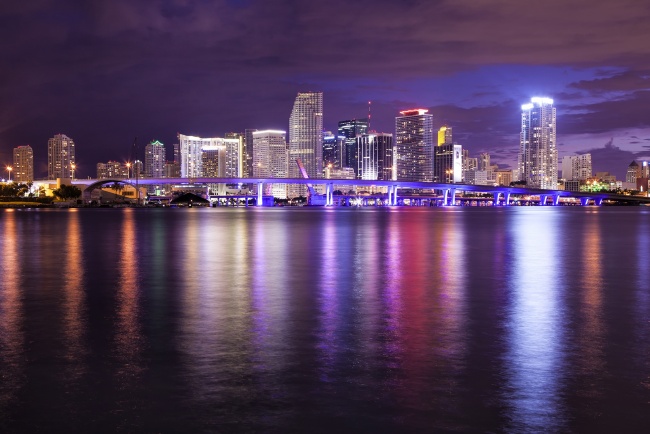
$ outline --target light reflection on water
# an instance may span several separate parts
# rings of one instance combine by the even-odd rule
[[[622,426],[634,430],[650,423],[650,339],[648,215],[639,209],[560,209],[552,207],[499,209],[254,209],[2,211],[0,217],[0,364],[0,427],[3,431],[46,430],[48,426],[127,431],[378,431],[581,431]],[[50,407],[39,417],[44,398]]]

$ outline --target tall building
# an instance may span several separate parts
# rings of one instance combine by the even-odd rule
[[[181,177],[186,177],[191,178],[205,176],[203,170],[204,152],[216,153],[218,161],[217,162],[219,177],[241,177],[243,170],[243,140],[241,136],[237,138],[204,138],[193,136],[178,134],[180,149],[181,165]]]
[[[297,158],[301,160],[307,173],[310,178],[319,178],[323,177],[322,170],[323,96],[323,92],[308,92],[297,94],[289,120],[289,141],[288,146],[289,164],[289,178],[301,178],[302,176],[296,162]],[[305,196],[307,191],[305,185],[295,185],[290,188],[290,197]]]
[[[478,159],[478,165],[477,169],[481,171],[486,171],[490,169],[491,167],[491,158],[489,153],[480,153]]]
[[[288,178],[288,154],[286,140],[286,132],[278,130],[265,130],[253,132],[253,171],[252,173],[254,178]],[[267,186],[267,194],[271,194],[275,197],[284,199],[287,198],[287,183],[273,183]]]
[[[401,116],[396,117],[395,152],[396,152],[397,180],[412,181],[433,181],[433,118],[426,109],[411,109],[400,112]]]
[[[165,175],[165,169],[166,153],[164,144],[157,140],[149,142],[145,147],[144,173],[147,178],[163,178]]]
[[[396,171],[394,165],[394,153],[393,138],[392,134],[371,132],[356,137],[357,148],[358,164],[356,174],[356,179],[371,180],[395,180]]]
[[[452,128],[446,125],[441,127],[438,131],[438,135],[437,144],[439,146],[445,144],[451,144],[453,143],[452,136]]]
[[[19,146],[13,149],[13,164],[14,180],[17,182],[31,182],[34,180],[33,167],[33,151],[30,145],[26,145],[24,146]]]
[[[584,154],[580,155],[563,157],[562,162],[562,178],[565,180],[576,180],[585,181],[592,177],[592,163],[591,154]]]
[[[245,162],[245,168],[244,177],[252,177],[253,169],[253,160],[254,156],[253,141],[253,133],[258,129],[245,129],[244,136]]]
[[[202,166],[201,169],[201,177],[219,177],[219,157],[220,149],[215,147],[211,147],[202,150],[201,157]]]
[[[356,138],[365,134],[368,132],[369,123],[369,119],[354,119],[350,120],[339,121],[338,126],[338,136],[344,137],[344,143],[342,152],[343,156],[342,167],[350,167],[354,169],[357,174],[359,164],[358,157],[358,148]]]
[[[323,168],[338,169],[345,167],[344,164],[345,137],[343,136],[333,134],[330,130],[323,133]]]
[[[463,150],[461,144],[445,143],[435,147],[434,152],[434,167],[433,176],[435,182],[452,183],[460,183],[463,179]]]
[[[109,161],[106,163],[97,163],[97,179],[122,179],[130,177],[130,168],[122,163],[114,161]]]
[[[626,174],[626,182],[629,183],[636,183],[637,179],[642,177],[641,171],[641,167],[639,165],[636,161],[632,161],[628,167]]]
[[[72,178],[72,165],[75,164],[75,145],[73,140],[64,134],[58,134],[48,140],[48,179],[65,178]]]
[[[521,181],[526,181],[528,187],[548,189],[557,189],[558,161],[556,138],[556,110],[553,104],[553,100],[549,98],[533,97],[530,103],[522,105],[520,147],[518,161],[519,177]]]

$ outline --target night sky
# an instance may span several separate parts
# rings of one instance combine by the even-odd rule
[[[141,147],[154,138],[168,145],[175,143],[177,132],[194,135],[217,136],[247,128],[287,129],[288,119],[297,91],[324,91],[324,129],[334,131],[339,120],[364,117],[372,100],[372,130],[394,133],[394,118],[399,110],[416,107],[430,108],[436,127],[446,123],[453,127],[455,140],[475,155],[486,150],[502,167],[513,166],[518,148],[520,106],[534,96],[549,96],[555,99],[560,156],[591,151],[596,171],[609,171],[624,179],[625,168],[634,159],[650,158],[650,2],[639,0],[493,0],[406,0],[308,1],[284,0],[148,1],[122,0],[100,1],[34,0],[20,2],[4,1],[0,7],[0,164],[10,163],[12,147],[28,144],[35,149],[35,177],[47,176],[47,138],[61,132],[75,139],[79,177],[96,176],[96,162],[128,160],[135,135]]]

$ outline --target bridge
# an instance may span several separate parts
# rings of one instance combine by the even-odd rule
[[[289,178],[231,178],[197,177],[195,178],[155,178],[125,179],[116,178],[106,179],[74,179],[72,183],[83,188],[83,199],[89,199],[91,191],[106,184],[122,183],[134,186],[161,185],[169,184],[180,185],[234,184],[251,184],[258,185],[256,203],[260,207],[263,202],[263,188],[265,184],[281,183],[286,184],[320,185],[325,187],[325,194],[320,196],[320,205],[330,206],[334,205],[334,186],[384,187],[388,190],[384,202],[390,206],[398,206],[398,190],[438,190],[439,194],[419,195],[415,200],[424,198],[435,199],[447,206],[456,204],[456,192],[491,194],[493,198],[493,205],[511,206],[516,196],[539,196],[538,204],[543,206],[548,204],[559,205],[561,198],[572,198],[584,205],[592,204],[599,206],[606,200],[621,203],[639,203],[650,204],[650,197],[630,196],[607,192],[579,192],[559,190],[549,190],[520,187],[494,186],[445,183],[384,180]]]

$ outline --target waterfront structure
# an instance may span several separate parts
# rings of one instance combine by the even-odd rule
[[[343,137],[344,143],[342,151],[343,155],[341,167],[349,167],[353,169],[358,176],[358,166],[359,168],[357,137],[367,134],[369,126],[369,119],[351,119],[351,120],[338,121],[338,135]]]
[[[455,183],[459,183],[463,181],[462,146],[458,144],[448,143],[444,143],[434,147],[434,163],[433,178],[435,182]]]
[[[64,134],[57,134],[48,140],[48,179],[67,178],[72,178],[75,161],[75,144],[72,139]]]
[[[438,131],[437,144],[439,146],[446,144],[451,144],[453,143],[452,136],[452,128],[446,125],[441,127]]]
[[[424,182],[433,180],[433,118],[426,109],[408,109],[400,112],[401,116],[396,117],[395,138],[397,180]]]
[[[587,153],[582,155],[568,156],[563,157],[562,162],[562,178],[565,180],[576,180],[585,181],[592,177],[592,163],[591,154]]]
[[[396,179],[396,171],[394,165],[394,153],[393,138],[392,134],[371,132],[371,133],[358,136],[356,138],[358,164],[356,172],[357,179],[372,180],[392,180]]]
[[[526,182],[526,186],[534,188],[553,189],[557,188],[558,164],[556,137],[556,111],[551,98],[533,97],[530,103],[522,105],[521,121],[520,144],[518,159],[519,179]]]
[[[179,134],[178,136],[180,146],[181,170],[181,177],[186,178],[191,178],[203,176],[203,153],[206,152],[216,151],[217,158],[218,174],[219,177],[241,177],[243,170],[243,161],[241,157],[243,153],[243,140],[241,136],[237,138],[204,138]]]
[[[333,134],[330,130],[323,133],[323,168],[339,168],[346,167],[344,163],[345,159],[345,137],[343,136]]]
[[[31,182],[34,180],[33,167],[33,149],[28,145],[15,147],[13,150],[13,169],[15,182]]]
[[[264,130],[253,132],[253,158],[252,173],[254,178],[287,178],[289,169],[288,153],[286,141],[286,132],[279,130]],[[272,183],[267,189],[266,194],[272,194],[275,198],[287,199],[287,183]]]
[[[159,178],[165,176],[165,165],[166,157],[164,144],[157,140],[153,140],[145,146],[144,176],[151,178]]]
[[[306,92],[297,94],[289,120],[289,141],[288,145],[289,165],[289,176],[293,178],[303,177],[295,161],[300,159],[307,173],[310,178],[322,178],[323,110],[323,92]],[[295,185],[290,188],[290,197],[305,196],[307,191],[304,185]]]

